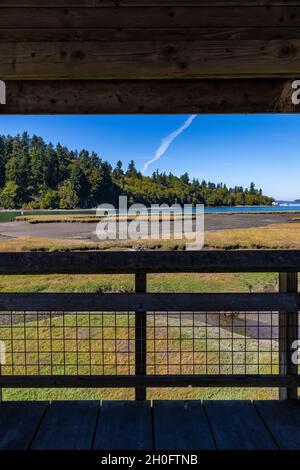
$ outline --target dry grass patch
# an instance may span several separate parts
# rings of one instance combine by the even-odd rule
[[[50,223],[96,223],[100,221],[105,217],[105,219],[110,221],[114,220],[121,221],[127,220],[129,221],[137,219],[141,221],[145,221],[149,220],[149,217],[145,215],[129,214],[126,216],[119,215],[103,216],[98,215],[94,214],[78,214],[46,215],[40,215],[37,214],[33,215],[27,215],[17,216],[14,221],[25,221],[31,224]],[[151,214],[151,220],[165,220],[196,219],[196,214],[189,215],[185,214],[176,214],[172,213],[168,214],[161,213],[159,214]]]
[[[95,223],[101,220],[101,217],[94,215],[79,214],[75,215],[33,215],[17,216],[14,221],[25,221],[31,224],[48,223]]]
[[[248,249],[253,248],[264,249],[285,249],[300,248],[300,225],[291,223],[287,223],[285,224],[272,224],[267,226],[243,229],[231,229],[212,232],[207,232],[205,235],[205,246],[210,248],[231,249]]]
[[[19,237],[0,240],[0,252],[47,251],[87,251],[110,250],[121,250],[132,249],[142,244],[147,249],[158,249],[173,250],[184,249],[185,245],[185,241],[167,240],[168,241],[162,240],[129,240],[121,241],[117,240],[99,241],[81,240],[46,237],[29,237]]]

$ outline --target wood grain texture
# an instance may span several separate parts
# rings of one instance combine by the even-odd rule
[[[262,40],[214,40],[207,41],[175,41],[170,43],[153,41],[134,41],[104,42],[85,41],[79,42],[19,42],[15,43],[5,42],[0,42],[0,66],[2,79],[109,79],[152,79],[215,78],[262,77],[266,76],[291,78],[299,76],[300,70],[300,39],[294,39],[289,40],[277,39],[268,41]]]
[[[141,309],[135,312],[135,375],[145,375],[147,372],[147,315],[146,311]],[[135,293],[138,294],[142,293],[146,293],[147,289],[147,275],[144,273],[135,274]],[[146,388],[135,388],[135,400],[146,400]]]
[[[262,272],[300,272],[300,250],[235,250],[231,251],[223,250],[193,251],[150,251],[137,252],[115,251],[81,252],[0,252],[0,274],[113,274],[150,273],[201,272],[205,273]]]
[[[139,358],[139,373],[142,374],[145,369],[145,347],[143,338],[145,334],[146,312],[201,312],[205,311],[216,312],[232,311],[259,312],[269,312],[282,310],[291,311],[300,311],[300,294],[294,293],[205,293],[139,293],[135,294],[119,293],[96,294],[82,293],[29,293],[0,293],[0,312],[15,311],[21,311],[34,312],[39,311],[62,312],[86,312],[90,311],[95,312],[111,311],[119,313],[126,312],[137,312],[137,316],[141,317],[138,322],[138,327],[143,329],[136,338],[137,355],[135,359]]]
[[[226,402],[210,402],[211,408],[218,409],[219,413],[212,429],[202,428],[203,414],[198,412],[203,406],[200,401],[153,402],[153,416],[151,410],[149,402],[112,401],[104,402],[100,410],[100,418],[98,405],[94,410],[94,419],[89,421],[89,426],[87,420],[77,421],[75,429],[71,430],[71,434],[77,432],[78,436],[90,435],[95,432],[95,419],[98,420],[95,444],[95,449],[115,450],[160,449],[157,444],[164,441],[163,451],[168,449],[171,442],[173,451],[197,450],[199,441],[193,438],[202,431],[207,430],[208,434],[202,436],[204,440],[212,436],[218,443],[219,433],[223,434],[224,428],[229,427],[229,434],[224,436],[225,443],[232,439],[234,421],[238,423],[234,440],[239,446],[243,438],[243,449],[250,441],[257,451],[261,449],[263,443],[272,442],[276,445],[274,439],[280,448],[288,450],[300,450],[300,444],[300,403],[295,401],[274,401],[254,402],[254,406],[245,401],[234,402],[231,406]],[[24,450],[24,444],[32,435],[36,435],[47,420],[47,409],[43,414],[42,423],[35,420],[36,411],[44,410],[46,404],[42,402],[5,402],[0,405],[1,415],[7,417],[4,428],[5,432],[15,433],[14,447],[5,447],[5,442],[0,435],[0,447],[9,450]],[[61,449],[69,449],[70,435],[67,429],[63,436],[60,421],[51,419],[47,423],[52,427],[47,430],[50,440],[45,439],[41,448],[47,449],[52,441],[53,435],[58,433],[62,442]],[[60,404],[60,413],[70,421],[70,408],[77,417],[78,411],[88,407],[85,402],[70,403],[67,401]],[[27,413],[22,415],[21,411],[32,409],[32,414]],[[240,422],[245,423],[239,436]],[[20,426],[26,416],[27,426]],[[252,413],[255,405],[257,411],[256,415]],[[228,411],[232,410],[233,416],[228,416]],[[20,422],[14,418],[19,415]],[[169,434],[163,436],[164,431]],[[161,418],[158,423],[157,417]],[[256,432],[257,436],[253,438]]]
[[[270,435],[265,425],[253,404],[251,402],[231,401],[205,401],[204,404],[209,422],[215,439],[216,445],[218,450],[277,450],[276,443]]]
[[[153,401],[153,424],[155,440],[155,449],[158,450],[188,450],[211,450],[215,449],[214,443],[204,409],[201,401]]]
[[[289,374],[290,375],[298,375],[298,365],[293,363],[292,359],[294,351],[295,351],[294,344],[297,344],[299,327],[298,326],[298,313],[299,309],[291,310],[285,308],[284,310],[279,312],[279,328],[278,332],[279,336],[278,340],[279,342],[279,373],[283,375]],[[298,273],[296,272],[279,273],[279,292],[284,293],[298,292]],[[279,390],[279,399],[298,399],[298,391],[297,386],[293,388],[283,388]]]
[[[258,5],[267,7],[271,5],[278,5],[283,6],[296,5],[296,6],[300,4],[299,0],[1,0],[1,5],[9,7],[90,7],[112,7],[145,6],[222,6],[258,6]]]
[[[300,35],[300,31],[298,27],[238,27],[207,28],[205,27],[197,28],[193,27],[171,28],[152,28],[151,26],[146,28],[90,28],[86,29],[82,28],[50,28],[46,29],[36,28],[28,28],[24,29],[16,28],[7,28],[5,27],[0,29],[0,41],[7,43],[10,42],[28,42],[43,41],[56,42],[61,41],[82,42],[80,41],[90,42],[147,41],[158,41],[162,42],[210,40],[268,40],[292,40],[299,39]]]
[[[121,27],[126,28],[146,27],[159,28],[206,27],[244,27],[272,27],[276,26],[285,27],[290,26],[295,27],[300,25],[300,6],[275,6],[271,5],[265,6],[246,6],[242,8],[238,5],[227,7],[201,6],[136,6],[124,8],[113,7],[95,8],[70,7],[66,8],[26,7],[12,8],[0,6],[0,28],[56,28],[60,27],[69,28],[91,28],[96,27],[100,28]]]
[[[90,450],[92,446],[93,438],[96,426],[100,404],[96,401],[56,401],[51,403],[46,415],[34,439],[31,449],[36,450]]]
[[[152,421],[150,401],[104,401],[102,405],[94,442],[94,450],[153,450],[152,431]]]
[[[300,106],[293,106],[291,96],[293,91],[290,80],[274,79],[190,80],[129,80],[121,81],[95,80],[91,81],[79,80],[43,81],[7,81],[7,104],[0,106],[0,114],[111,114],[146,113],[151,114],[166,113],[170,114],[191,113],[265,113],[270,112],[293,113],[300,112]]]
[[[271,401],[255,401],[254,404],[277,443],[280,449],[285,450],[300,450],[300,402],[297,400],[286,400],[277,402]]]
[[[42,2],[21,0],[12,3],[5,0],[0,5],[0,62],[1,80],[82,80],[173,79],[271,77],[298,78],[300,71],[300,3],[296,1],[251,1],[241,2],[226,0],[213,2],[192,0],[186,3],[181,0],[158,2],[158,0],[138,2],[134,0],[87,0],[83,2],[72,0],[61,3],[56,0]]]
[[[300,385],[300,376],[260,375],[231,375],[225,374],[223,375],[155,375],[139,376],[129,375],[123,376],[117,375],[108,376],[103,375],[99,376],[94,375],[90,376],[85,375],[71,376],[73,375],[37,376],[0,376],[0,386],[3,388],[41,388],[45,387],[54,388],[71,388],[75,387],[82,388],[88,387],[95,388],[112,388],[155,387],[186,387],[190,386],[197,387],[269,387],[290,386]]]
[[[10,401],[12,402],[0,402],[0,450],[26,450],[28,449],[48,407],[48,402],[16,402]]]

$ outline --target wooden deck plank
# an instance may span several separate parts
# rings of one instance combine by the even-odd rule
[[[279,446],[280,449],[289,450],[300,450],[300,402],[297,400],[286,400],[284,401],[258,401],[254,402],[255,407],[256,407]]]
[[[0,450],[24,450],[29,448],[36,449],[91,449],[95,434],[94,448],[100,450],[150,450],[154,448],[158,450],[190,450],[215,449],[215,442],[218,449],[273,449],[300,450],[300,401],[257,401],[253,403],[244,401],[206,401],[203,406],[200,401],[154,401],[152,416],[150,402],[138,401],[105,402],[100,409],[98,401],[87,402],[54,402],[49,406],[48,402],[1,402],[0,407]]]
[[[204,404],[218,450],[275,450],[277,447],[275,442],[258,413],[254,405],[248,401],[205,401]]]
[[[152,419],[150,401],[104,401],[101,410],[94,442],[94,449],[99,450],[151,450],[153,447],[152,432]]]
[[[31,443],[35,433],[45,413],[48,406],[48,402],[2,402],[0,405],[0,450],[27,450]]]
[[[100,405],[98,401],[56,401],[51,403],[49,408],[31,447],[32,449],[37,450],[87,450],[91,449],[95,429]]]
[[[214,443],[205,413],[204,407],[200,401],[155,401],[153,405],[154,437],[155,445],[155,450],[211,450],[215,449]]]

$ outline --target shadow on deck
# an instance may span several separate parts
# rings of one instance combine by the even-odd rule
[[[154,401],[151,405],[150,401],[105,401],[101,404],[97,401],[15,402],[1,402],[0,407],[0,450],[22,450],[26,449],[41,450],[210,450],[253,450],[300,449],[300,402],[291,400],[286,401],[204,401]]]

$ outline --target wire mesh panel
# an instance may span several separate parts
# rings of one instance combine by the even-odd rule
[[[261,312],[250,313],[238,312],[199,313],[195,312],[185,313],[179,312],[170,314],[156,313],[149,314],[148,321],[148,374],[155,374],[277,374],[279,361],[278,324],[278,312],[267,313]]]
[[[134,374],[134,315],[129,313],[111,313],[98,312],[50,313],[2,312],[0,318],[0,339],[5,346],[5,356],[0,368],[2,375],[105,375],[113,375]]]
[[[2,346],[1,363],[1,375],[135,375],[135,341],[136,329],[134,312],[76,312],[72,313],[60,312],[0,312],[0,338]],[[146,349],[147,374],[154,375],[193,374],[279,374],[279,316],[277,312],[147,312]]]

